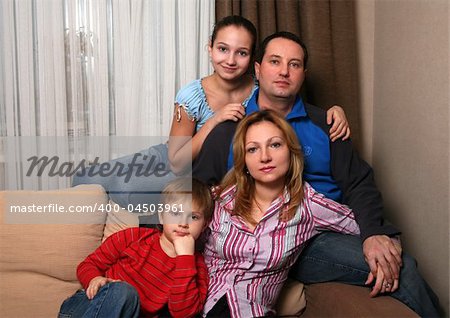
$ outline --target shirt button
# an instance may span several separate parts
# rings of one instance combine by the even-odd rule
[[[213,301],[216,302],[217,302],[217,298],[214,298]]]

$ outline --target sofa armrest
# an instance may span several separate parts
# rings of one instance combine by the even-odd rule
[[[76,267],[88,254],[92,252],[100,245],[105,225],[106,213],[99,211],[74,214],[69,212],[55,214],[43,213],[22,213],[18,215],[12,215],[12,206],[28,207],[33,205],[38,206],[48,206],[74,207],[78,206],[93,207],[105,206],[107,202],[107,195],[102,187],[94,185],[81,185],[70,189],[39,191],[0,191],[0,317],[55,317],[63,300],[68,297],[81,287],[76,276]]]

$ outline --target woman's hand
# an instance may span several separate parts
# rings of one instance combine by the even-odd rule
[[[399,283],[399,279],[402,263],[402,257],[401,259],[402,249],[400,239],[396,237],[390,238],[385,235],[375,235],[366,239],[363,244],[363,251],[367,262],[371,271],[365,284],[367,285],[372,283],[376,279],[375,284],[370,295],[373,297],[380,293],[393,292],[398,289]]]
[[[383,271],[381,267],[379,266],[377,270],[377,272],[376,276],[371,273],[370,272],[368,278],[365,284],[367,285],[371,284],[374,280],[375,279],[376,279],[375,283],[370,294],[371,297],[375,297],[379,294],[387,293],[391,293],[397,290],[399,285],[399,281],[398,279],[394,279],[393,283],[389,283],[385,278],[384,272]]]
[[[100,288],[107,284],[107,283],[120,281],[121,280],[116,280],[109,278],[101,276],[97,276],[91,280],[87,289],[86,290],[86,295],[88,299],[92,300],[95,296]]]
[[[344,111],[341,106],[334,105],[334,106],[327,110],[327,124],[329,125],[333,124],[329,132],[331,141],[333,142],[342,137],[342,140],[345,140],[349,138],[351,133],[347,119]]]
[[[363,251],[365,259],[370,269],[372,276],[376,276],[377,272],[381,267],[384,279],[393,286],[394,280],[398,280],[402,264],[401,249],[400,241],[395,238],[390,238],[385,235],[374,235],[367,238],[363,243]]]

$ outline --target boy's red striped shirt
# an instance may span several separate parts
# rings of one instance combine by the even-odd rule
[[[174,258],[169,257],[162,249],[160,245],[160,233],[157,229],[139,228],[131,228],[116,233],[111,236],[79,265],[77,269],[77,276],[85,289],[94,277],[101,276],[124,281],[135,287],[138,291],[141,303],[141,315],[152,317],[167,304],[172,317],[191,317],[198,313],[202,310],[206,298],[208,283],[207,271],[202,254],[178,256]]]

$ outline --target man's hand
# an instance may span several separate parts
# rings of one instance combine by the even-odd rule
[[[92,300],[95,296],[100,288],[107,284],[107,283],[120,281],[121,280],[116,280],[109,278],[101,276],[97,276],[91,280],[87,289],[86,290],[86,295],[88,299]]]
[[[395,239],[392,239],[385,235],[375,235],[366,239],[363,243],[363,251],[365,259],[369,266],[371,271],[368,278],[368,281],[372,281],[373,277],[377,277],[377,283],[378,281],[377,273],[378,273],[380,268],[383,273],[384,279],[390,286],[394,286],[394,281],[399,279],[400,268],[402,265],[401,252],[401,246],[399,241]]]
[[[329,109],[328,108],[327,115],[327,124],[329,125],[333,124],[329,132],[331,141],[333,142],[338,139],[342,137],[344,141],[349,138],[351,133],[347,119],[344,110],[339,106],[335,105]]]

